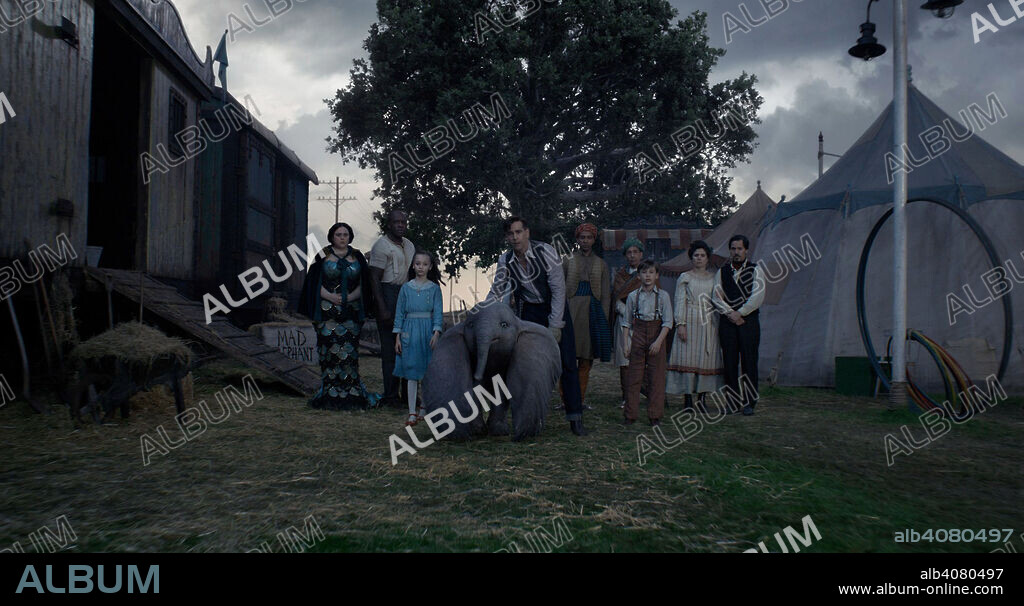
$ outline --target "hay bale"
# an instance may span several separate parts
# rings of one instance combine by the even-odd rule
[[[149,411],[162,412],[169,408],[174,409],[175,403],[173,389],[167,385],[159,384],[148,390],[141,391],[133,395],[129,400],[130,407],[133,413]],[[194,398],[194,388],[193,375],[190,373],[182,379],[183,401],[186,408],[192,405]]]
[[[165,335],[156,328],[136,322],[128,322],[119,325],[77,345],[71,352],[71,361],[94,365],[107,358],[112,358],[123,362],[133,371],[149,372],[155,361],[164,358],[172,359],[183,367],[188,367],[192,360],[192,353],[183,340]]]

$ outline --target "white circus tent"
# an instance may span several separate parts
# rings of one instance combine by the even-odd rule
[[[908,134],[910,152],[916,160],[927,162],[909,171],[909,199],[926,197],[944,200],[972,217],[991,241],[997,259],[1007,273],[1005,280],[990,272],[988,287],[981,277],[994,267],[979,239],[955,212],[927,201],[908,204],[908,282],[907,325],[924,333],[950,352],[977,383],[1000,368],[1006,340],[1004,298],[1010,301],[1012,319],[1009,358],[1002,384],[1009,393],[1024,393],[1024,167],[986,142],[979,133],[988,123],[973,112],[960,112],[956,121],[912,85],[909,90]],[[806,251],[800,240],[810,238],[822,256],[806,265],[793,263],[784,277],[769,286],[761,313],[760,369],[762,381],[773,372],[780,385],[833,386],[836,356],[866,356],[857,319],[855,292],[858,263],[869,232],[893,204],[885,159],[893,140],[892,104],[825,174],[789,202],[779,204],[772,220],[763,227],[752,257],[765,260],[788,245]],[[869,333],[879,354],[883,353],[892,327],[892,221],[887,221],[878,233],[867,264],[865,293]],[[920,347],[909,347],[911,368],[929,390],[939,387],[937,370]],[[920,136],[927,131],[928,142],[938,135],[959,137],[943,154],[939,143],[930,155]],[[950,315],[959,309],[951,294],[974,308]],[[998,109],[989,104],[987,115],[998,122]],[[768,260],[773,276],[783,273],[778,264]],[[1013,289],[999,297],[1009,283]]]

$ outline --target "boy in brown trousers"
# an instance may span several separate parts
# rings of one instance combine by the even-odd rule
[[[664,343],[673,322],[673,313],[669,293],[657,287],[659,275],[658,264],[652,260],[644,260],[638,267],[642,288],[630,293],[626,301],[626,314],[619,319],[622,336],[623,352],[629,359],[627,374],[627,395],[624,424],[629,425],[635,422],[638,414],[641,382],[646,372],[647,376],[649,406],[648,415],[651,425],[659,425],[664,412],[666,377],[666,359]]]

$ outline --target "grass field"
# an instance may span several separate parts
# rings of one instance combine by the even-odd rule
[[[263,398],[166,454],[154,454],[148,467],[142,463],[140,437],[161,426],[180,440],[170,397],[138,395],[131,418],[75,430],[63,408],[48,416],[35,415],[18,399],[0,409],[0,433],[5,449],[0,468],[0,549],[6,548],[65,515],[77,534],[70,551],[174,552],[247,551],[267,542],[280,551],[274,536],[313,517],[325,536],[310,551],[495,551],[514,541],[526,550],[525,533],[563,523],[573,536],[555,550],[578,552],[679,551],[736,553],[764,541],[769,551],[781,551],[772,536],[810,516],[821,537],[804,552],[990,551],[1003,543],[895,543],[894,531],[910,528],[1012,529],[1016,550],[1023,550],[1021,447],[1024,429],[1021,398],[1012,398],[887,467],[883,437],[908,423],[915,437],[924,431],[910,412],[887,412],[882,399],[839,397],[832,391],[794,388],[764,389],[755,417],[729,416],[681,445],[638,465],[637,435],[654,436],[645,421],[622,427],[617,372],[605,363],[594,368],[588,400],[598,409],[585,415],[590,437],[574,438],[560,414],[553,411],[542,437],[522,444],[492,437],[469,443],[436,443],[391,465],[388,436],[403,429],[404,411],[330,412],[313,410],[278,384],[260,381]],[[248,369],[219,361],[196,371],[195,399],[207,399],[216,414],[213,393],[240,382]],[[369,387],[380,389],[380,370],[377,358],[364,358],[362,368]],[[672,397],[667,415],[680,411],[681,400]],[[678,435],[668,421],[663,428],[669,440]]]

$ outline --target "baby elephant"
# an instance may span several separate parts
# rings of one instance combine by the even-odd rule
[[[497,436],[510,434],[505,413],[511,408],[513,442],[541,434],[550,398],[561,371],[560,352],[556,342],[548,329],[536,323],[520,320],[505,303],[487,301],[472,308],[464,321],[444,332],[434,350],[422,384],[424,406],[428,414],[440,408],[446,408],[455,428],[449,437],[463,440],[486,433]],[[496,394],[503,398],[501,404],[496,406],[487,400],[486,394]],[[503,391],[495,378],[496,374],[504,382],[510,399],[500,395]],[[481,401],[491,408],[485,426]],[[476,403],[467,402],[467,392]]]

